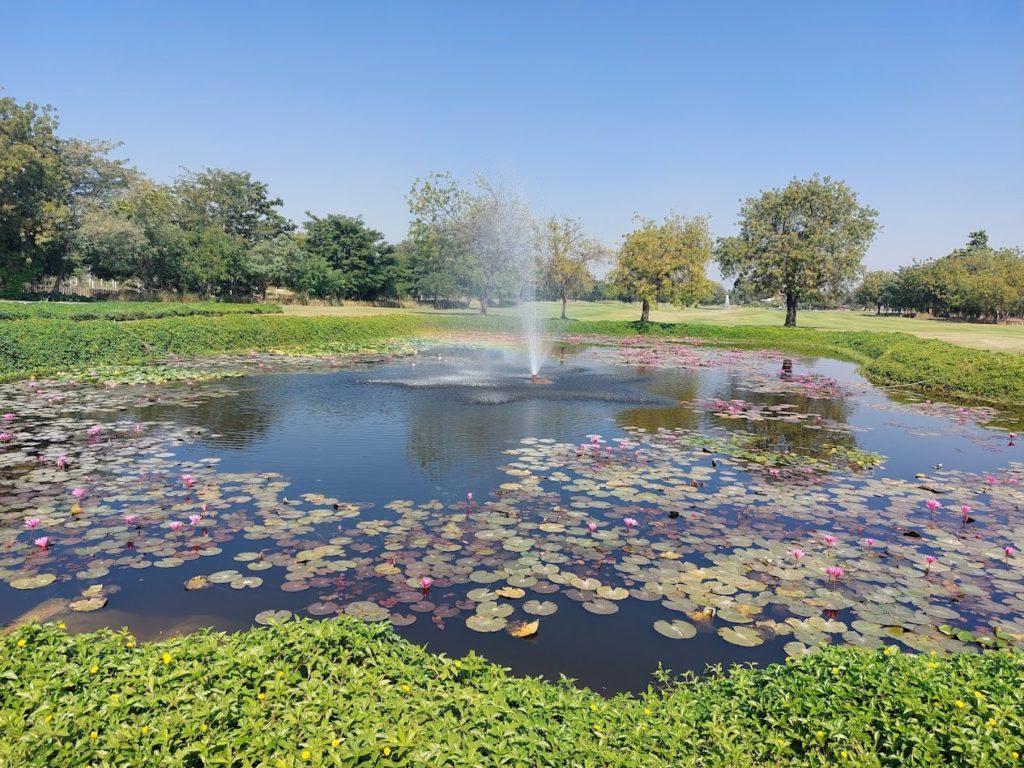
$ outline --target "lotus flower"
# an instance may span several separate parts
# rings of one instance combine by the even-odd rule
[[[202,519],[202,515],[197,514],[193,514],[189,516],[189,522],[192,526],[196,526],[200,523]]]
[[[10,412],[6,413],[4,413],[3,416],[4,421],[8,422],[12,422],[15,418],[15,414]]]
[[[8,443],[13,439],[14,435],[9,432],[0,432],[0,443]]]
[[[125,524],[131,527],[136,527],[138,524],[138,519],[136,515],[132,514],[129,514],[124,516],[123,520]]]
[[[998,484],[998,479],[996,475],[987,474],[985,477],[985,482],[990,485],[994,485]]]
[[[589,532],[594,533],[598,527],[597,523],[592,521],[588,521],[586,525]]]
[[[877,543],[875,539],[869,537],[864,539],[864,543],[867,548],[870,549]]]
[[[103,427],[100,425],[94,425],[88,429],[88,435],[91,437],[95,437],[100,435],[103,431]]]
[[[71,492],[75,499],[80,501],[84,496],[86,492],[84,488],[76,487]]]
[[[433,583],[433,579],[429,576],[423,576],[419,578],[419,583],[423,591],[428,591],[431,587]]]
[[[939,559],[933,555],[925,555],[926,569],[926,576],[930,571],[931,566]]]
[[[799,548],[795,548],[790,551],[791,556],[795,559],[798,560],[802,558],[806,555],[805,551]]]
[[[183,474],[180,479],[184,486],[188,489],[192,488],[195,483],[195,478],[190,474]]]
[[[57,460],[57,465],[59,469],[66,469],[69,463],[67,457],[64,455],[60,455]]]
[[[830,577],[830,583],[835,583],[844,575],[844,569],[838,565],[834,565],[827,568],[825,572]]]
[[[50,546],[51,541],[48,536],[44,536],[38,538],[34,540],[34,544],[37,548],[45,550]]]
[[[180,521],[175,520],[168,523],[168,528],[172,531],[177,531],[184,527],[184,523]]]
[[[637,527],[638,523],[636,519],[631,517],[623,518],[623,522],[627,530],[631,530]]]
[[[1014,555],[1016,551],[1014,547],[1009,545],[1003,547],[1004,556],[1007,560]]]
[[[927,507],[932,515],[940,507],[940,503],[934,499],[929,499],[925,502]]]
[[[827,548],[831,549],[838,541],[837,536],[827,534],[823,536],[823,539],[827,547]]]
[[[471,492],[467,492],[467,503],[472,504],[473,502],[473,493]]]
[[[775,468],[770,468],[768,471],[770,476],[777,479],[779,476],[779,470]]]
[[[965,504],[961,504],[961,511],[963,518],[963,523],[968,523],[972,509],[969,505]]]
[[[208,509],[208,504],[204,501],[200,506],[201,511],[204,515],[207,513]]]
[[[39,518],[32,517],[28,517],[24,519],[24,524],[27,529],[34,530],[40,525],[41,521]]]

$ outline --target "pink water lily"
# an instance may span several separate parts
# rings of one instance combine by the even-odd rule
[[[64,455],[60,455],[57,460],[56,464],[59,469],[66,469],[69,463],[67,457]]]
[[[420,587],[425,591],[428,591],[431,587],[433,583],[433,579],[429,576],[422,576],[419,580]]]
[[[131,527],[136,527],[138,524],[138,519],[136,515],[132,514],[129,514],[124,516],[123,520],[125,524]]]
[[[877,543],[875,539],[869,537],[864,539],[864,543],[867,548],[870,549]]]
[[[627,530],[632,530],[638,526],[638,521],[634,518],[628,517],[623,519],[623,522]]]
[[[168,528],[172,531],[177,531],[184,527],[184,523],[180,521],[175,520],[168,523]]]
[[[40,525],[41,521],[39,518],[32,517],[28,517],[24,519],[24,524],[27,529],[34,530]]]
[[[822,537],[827,547],[830,549],[838,542],[838,538],[833,535],[827,534]]]
[[[0,432],[0,443],[8,443],[13,439],[14,435],[9,432]]]
[[[929,499],[926,501],[926,505],[930,512],[933,513],[940,507],[940,503],[934,499]]]
[[[94,425],[88,429],[88,435],[91,437],[95,437],[100,435],[103,431],[103,427],[100,425]]]
[[[200,506],[201,511],[204,516],[207,513],[208,509],[208,504],[204,501]]]
[[[15,418],[15,414],[10,412],[8,412],[3,414],[3,417],[4,421],[9,422],[13,421]]]
[[[1011,558],[1015,554],[1016,550],[1012,545],[1008,545],[1003,547],[1004,557],[1007,559]]]
[[[779,470],[775,468],[770,468],[768,471],[770,476],[773,478],[778,478],[779,476]]]
[[[834,565],[826,568],[825,572],[829,577],[831,583],[835,583],[844,575],[844,569],[838,565]]]
[[[994,475],[989,474],[985,476],[985,482],[990,485],[994,485],[998,484],[998,477]]]
[[[80,501],[84,496],[86,492],[84,488],[76,487],[71,492],[75,499]]]
[[[805,551],[799,548],[795,548],[790,551],[791,556],[795,559],[798,560],[802,558],[806,555]]]
[[[972,508],[966,504],[962,504],[960,509],[962,514],[964,524],[968,522],[970,518],[970,513],[972,512]]]
[[[196,526],[203,520],[202,515],[197,514],[193,514],[189,516],[189,522],[192,526]]]
[[[38,538],[34,540],[34,544],[37,548],[45,550],[50,546],[51,542],[50,538],[46,536]]]
[[[470,490],[470,492],[467,492],[466,498],[468,503],[471,504],[473,503],[473,494]]]
[[[930,567],[939,559],[933,555],[925,555],[926,569],[926,575],[930,574]]]
[[[194,477],[190,474],[183,474],[180,478],[184,486],[189,489],[193,487],[196,481]]]

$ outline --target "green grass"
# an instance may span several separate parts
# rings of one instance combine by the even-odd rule
[[[900,332],[923,338],[935,339],[972,348],[1024,354],[1024,325],[997,325],[948,321],[937,319],[882,316],[856,311],[799,311],[798,323],[801,328],[842,331]],[[665,304],[651,311],[652,322],[732,326],[781,326],[785,317],[781,310],[747,307],[678,309]],[[623,321],[637,321],[640,315],[639,305],[616,302],[570,302],[568,309],[570,319],[582,321],[612,320]],[[284,313],[302,315],[350,316],[377,315],[401,312],[426,313],[434,310],[414,308],[399,310],[350,305],[341,307],[285,306]],[[540,316],[549,319],[558,319],[561,305],[556,302],[538,302]],[[516,310],[509,308],[492,308],[489,314],[499,316],[515,315]],[[470,310],[451,310],[448,314],[475,314]]]
[[[836,646],[790,664],[730,670],[609,699],[569,684],[517,678],[473,654],[455,661],[399,639],[388,626],[344,620],[295,622],[228,635],[204,632],[150,644],[136,644],[129,634],[108,631],[71,636],[52,625],[23,627],[0,639],[0,765],[31,767],[142,766],[630,766],[942,766],[980,768],[1018,765],[1024,737],[1024,655],[1009,651],[957,655],[947,659]]]
[[[281,307],[271,304],[234,304],[214,302],[192,302],[188,303],[112,301],[88,302],[21,302],[0,300],[0,320],[41,319],[93,320],[97,319],[128,320],[177,316],[215,316],[233,314],[261,314],[281,312]]]

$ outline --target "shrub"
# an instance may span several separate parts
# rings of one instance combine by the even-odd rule
[[[281,307],[271,304],[236,304],[213,302],[200,302],[184,303],[160,302],[104,301],[71,303],[59,302],[20,302],[0,301],[0,320],[43,318],[78,320],[106,319],[111,320],[132,320],[176,316],[214,316],[232,314],[258,314],[281,313]]]
[[[473,654],[455,661],[399,639],[387,625],[367,625],[345,618],[327,621],[301,621],[229,635],[207,632],[141,645],[124,631],[71,636],[52,625],[23,627],[0,640],[0,765],[25,766],[285,766],[308,765],[504,766],[1007,766],[1017,764],[1024,737],[1024,655],[1008,651],[958,655],[947,659],[834,646],[790,664],[718,672],[608,699],[568,683],[516,678]]]

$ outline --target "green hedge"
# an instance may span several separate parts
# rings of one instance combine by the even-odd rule
[[[300,349],[329,351],[390,338],[424,336],[451,331],[518,332],[517,318],[398,312],[364,317],[301,317],[278,315],[162,318],[126,323],[110,321],[22,320],[0,323],[0,379],[100,365],[122,365],[175,355],[190,356],[260,349]],[[864,373],[874,381],[1017,408],[1024,404],[1024,356],[971,349],[900,333],[851,332],[747,326],[717,326],[701,324],[642,324],[620,321],[552,321],[547,330],[563,334],[644,335],[668,338],[693,337],[716,343],[758,347],[772,347],[799,353],[833,356],[859,362]]]
[[[177,316],[214,316],[232,314],[258,314],[281,313],[281,307],[271,304],[236,304],[213,302],[192,302],[188,303],[111,301],[72,303],[60,302],[22,302],[0,301],[0,320],[9,320],[39,318],[82,320],[106,319],[111,320],[131,320]]]
[[[940,658],[835,646],[791,664],[717,672],[610,699],[568,684],[516,678],[473,654],[455,661],[399,639],[387,625],[367,625],[347,618],[329,621],[301,621],[229,635],[207,632],[138,646],[129,634],[108,631],[70,637],[54,625],[22,627],[0,641],[0,766],[238,766],[670,766],[961,766],[975,768],[1018,765],[1024,734],[1024,655],[1005,651]]]

